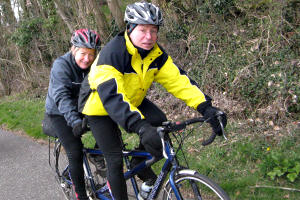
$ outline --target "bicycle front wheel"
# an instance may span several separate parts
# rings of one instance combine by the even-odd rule
[[[230,200],[229,196],[226,193],[223,189],[214,182],[207,177],[196,172],[191,170],[182,170],[175,176],[174,181],[176,186],[179,194],[183,200]],[[177,199],[172,188],[170,184],[170,182],[168,182],[165,187],[164,189],[163,196],[163,200],[173,200]]]

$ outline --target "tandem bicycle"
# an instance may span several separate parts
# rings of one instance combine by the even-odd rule
[[[201,126],[209,120],[201,117],[178,122],[174,122],[168,121],[163,123],[157,130],[158,134],[160,135],[163,148],[163,153],[164,161],[152,189],[146,200],[160,199],[167,200],[190,200],[194,199],[201,200],[228,200],[230,199],[226,192],[217,184],[206,176],[201,174],[195,170],[189,169],[189,165],[185,159],[179,159],[179,151],[184,158],[183,144],[192,131],[186,131],[188,126],[197,123]],[[83,147],[83,161],[87,194],[90,200],[109,200],[113,199],[107,183],[106,175],[97,171],[95,166],[88,160],[89,156],[98,155],[103,155],[101,151],[97,149]],[[127,181],[127,188],[133,190],[133,195],[129,196],[132,199],[138,199],[139,189],[136,176],[137,172],[157,162],[156,158],[152,157],[149,152],[127,149],[127,145],[123,143],[122,137],[120,136],[123,147],[123,156],[125,165],[124,176]],[[56,178],[65,195],[66,199],[71,200],[76,199],[74,190],[68,169],[68,162],[62,146],[58,138],[54,139],[54,149],[50,148],[50,143],[53,139],[49,139],[49,164],[55,170]],[[133,167],[130,164],[130,158],[138,156],[146,160]],[[205,146],[212,143],[216,137],[216,133],[212,133],[208,139],[203,141],[201,145]],[[222,113],[218,113],[218,117],[223,133],[223,137],[227,140],[221,120]],[[176,149],[173,145],[176,139]]]

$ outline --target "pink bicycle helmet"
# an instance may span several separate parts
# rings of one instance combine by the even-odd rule
[[[95,31],[88,29],[79,29],[75,31],[74,31],[71,38],[71,42],[74,46],[79,47],[88,48],[93,49],[100,50],[101,43],[99,34]]]

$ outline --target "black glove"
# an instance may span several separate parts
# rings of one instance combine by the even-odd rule
[[[222,112],[223,114],[221,115],[223,127],[225,128],[227,123],[227,117],[225,113],[218,108],[211,106],[211,103],[207,103],[205,102],[201,104],[200,104],[197,109],[205,118],[211,118],[207,121],[209,122],[213,130],[216,134],[220,136],[222,135],[222,131],[220,123],[216,116],[216,115],[218,112]]]
[[[144,146],[146,151],[157,158],[160,158],[162,155],[162,146],[161,139],[158,133],[157,132],[157,128],[151,125],[147,122],[145,120],[141,120],[138,124],[135,131],[136,132],[139,134],[142,145]]]
[[[82,121],[82,126],[84,133],[90,131],[90,128],[88,122],[88,120],[85,116]]]
[[[76,123],[73,128],[73,132],[74,136],[80,138],[86,131],[84,127],[83,128],[83,124],[81,120],[80,122]]]

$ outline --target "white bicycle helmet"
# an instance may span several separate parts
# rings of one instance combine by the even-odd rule
[[[160,26],[163,24],[163,19],[162,14],[159,8],[151,3],[145,2],[137,2],[132,4],[131,4],[126,7],[124,19],[125,23],[130,24],[151,24],[155,25]]]

